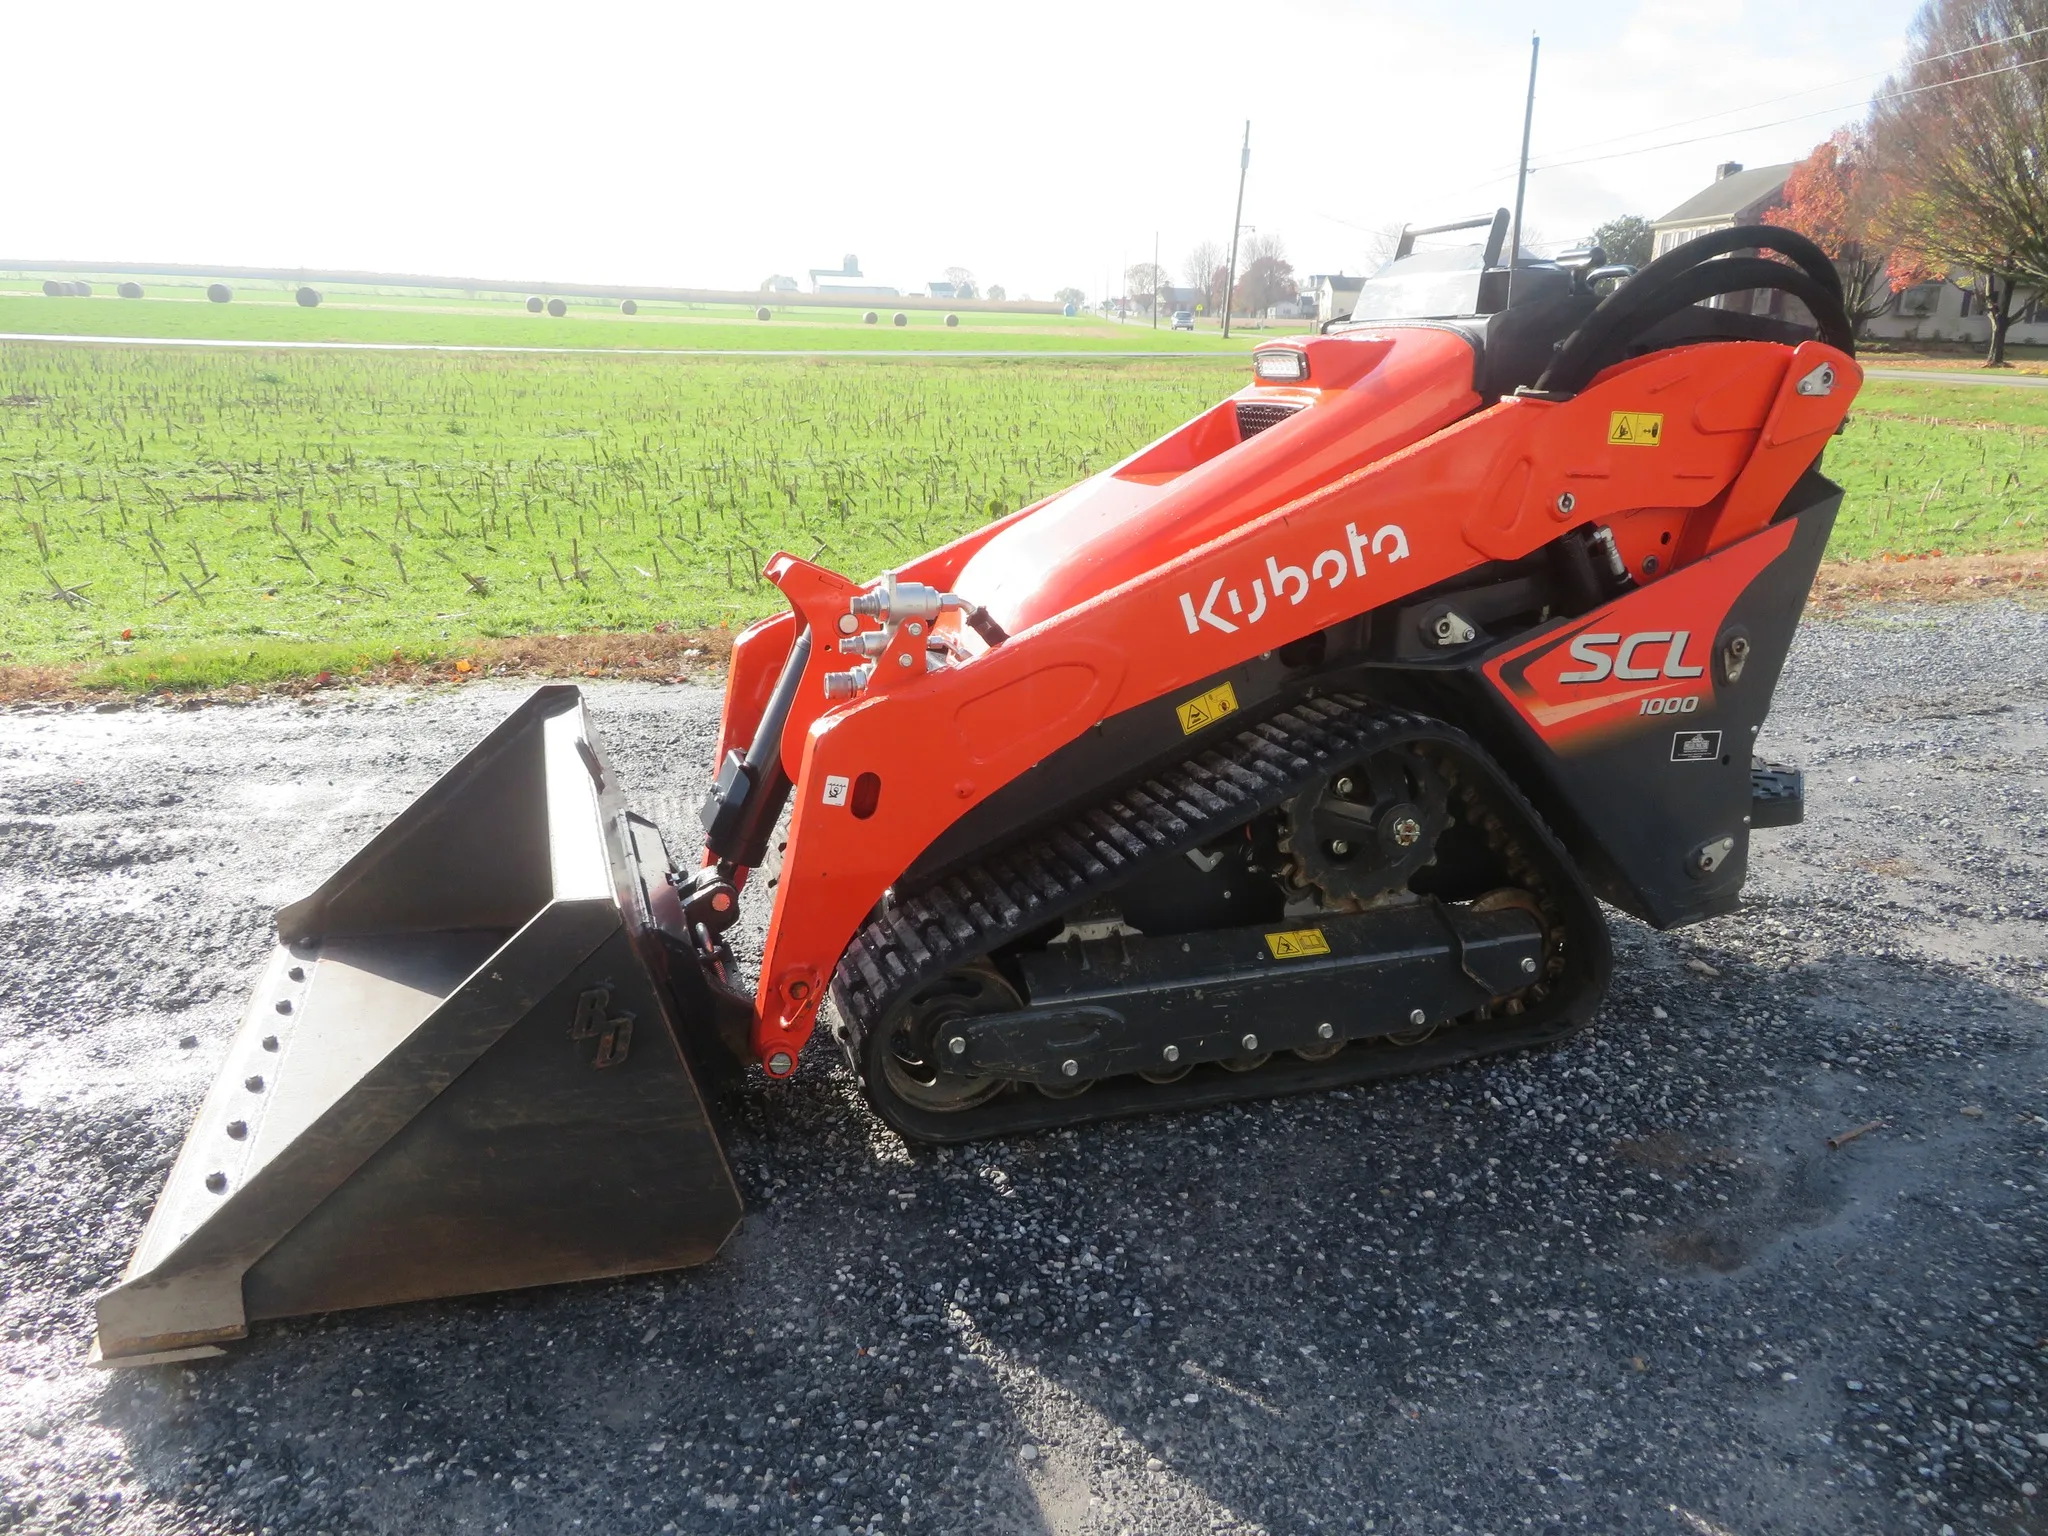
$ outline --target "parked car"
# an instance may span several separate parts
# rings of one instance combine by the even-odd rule
[[[1173,313],[1170,328],[1176,331],[1185,330],[1192,332],[1195,328],[1193,311],[1181,310]]]

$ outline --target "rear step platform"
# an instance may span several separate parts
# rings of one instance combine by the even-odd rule
[[[739,1224],[742,1203],[701,1092],[700,1020],[680,1018],[669,991],[663,931],[681,933],[680,910],[654,826],[620,809],[575,687],[543,687],[311,896],[278,911],[276,948],[123,1280],[99,1298],[94,1364],[144,1364],[216,1354],[255,1320],[690,1266],[711,1259]]]
[[[1796,825],[1803,822],[1803,772],[1799,769],[1769,764],[1753,758],[1751,774],[1752,784],[1751,825],[1753,829]]]

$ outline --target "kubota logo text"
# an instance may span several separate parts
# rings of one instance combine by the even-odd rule
[[[1189,634],[1197,634],[1203,625],[1232,634],[1242,625],[1257,624],[1282,595],[1294,606],[1306,600],[1313,581],[1324,582],[1334,591],[1349,577],[1367,575],[1367,553],[1392,563],[1408,557],[1409,549],[1404,530],[1399,525],[1386,524],[1368,537],[1349,522],[1344,528],[1349,552],[1326,548],[1304,565],[1281,565],[1276,556],[1267,557],[1264,575],[1253,578],[1249,608],[1237,586],[1226,586],[1226,577],[1216,577],[1199,603],[1191,591],[1178,596]]]
[[[1611,677],[1619,680],[1646,681],[1660,678],[1681,679],[1702,676],[1702,665],[1685,665],[1684,654],[1691,632],[1645,631],[1623,636],[1618,633],[1594,633],[1581,636],[1572,641],[1568,652],[1573,660],[1583,664],[1587,670],[1560,672],[1557,679],[1560,683],[1599,683]],[[1661,665],[1656,658],[1658,646],[1663,646]]]

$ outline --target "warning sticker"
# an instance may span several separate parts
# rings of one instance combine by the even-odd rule
[[[1330,947],[1322,931],[1312,928],[1302,930],[1268,933],[1264,937],[1275,960],[1285,960],[1330,954]]]
[[[1237,711],[1239,707],[1233,686],[1227,682],[1175,707],[1184,735],[1191,735]]]
[[[822,797],[822,803],[827,806],[844,806],[847,802],[849,793],[850,781],[847,776],[829,775],[825,779]]]
[[[1611,414],[1607,441],[1609,445],[1655,447],[1660,445],[1664,416],[1658,413],[1624,412],[1617,411]]]

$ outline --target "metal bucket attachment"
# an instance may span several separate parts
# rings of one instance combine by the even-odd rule
[[[214,1354],[253,1320],[691,1266],[712,1258],[739,1223],[742,1203],[707,1112],[693,1053],[712,1021],[677,1017],[663,932],[686,932],[654,826],[623,811],[592,741],[578,689],[543,687],[311,896],[278,911],[278,945],[122,1282],[99,1297],[95,1363],[140,1364]],[[704,989],[701,976],[679,977],[686,998]]]

